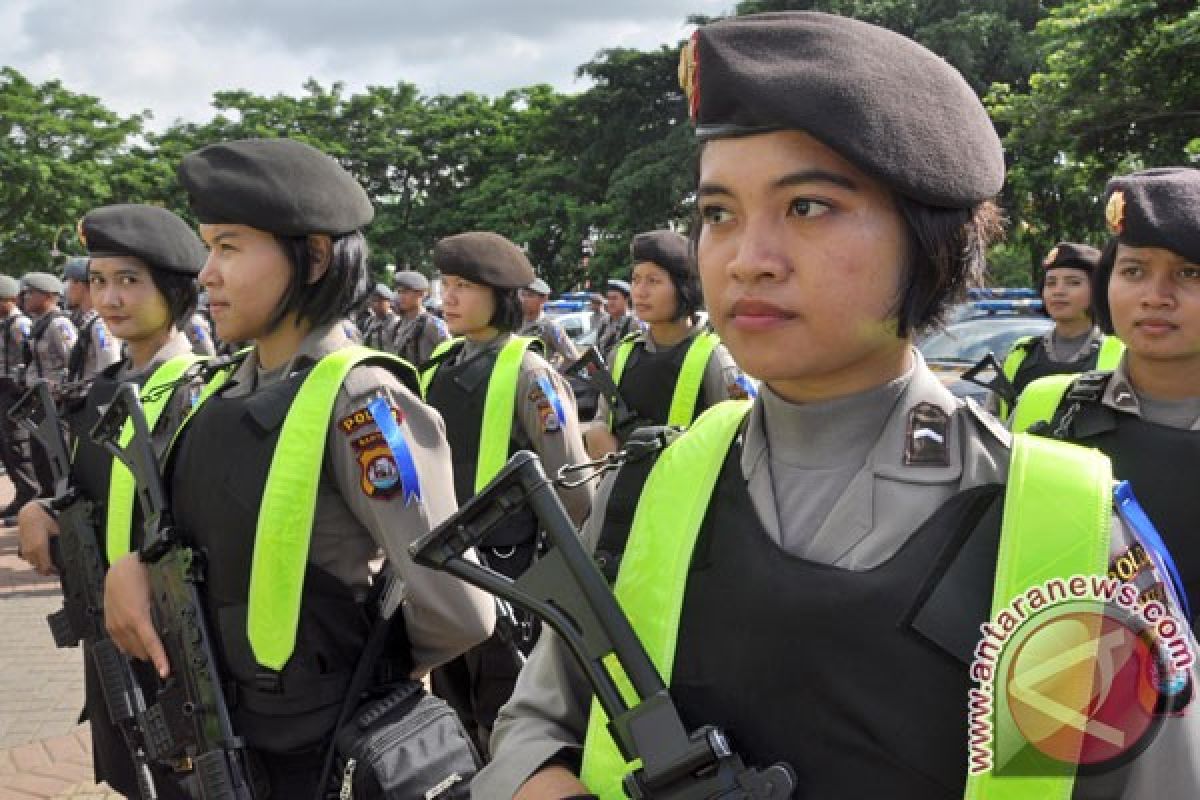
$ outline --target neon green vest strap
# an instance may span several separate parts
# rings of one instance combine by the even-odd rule
[[[1014,437],[1006,494],[992,605],[993,618],[1027,590],[1053,579],[1105,574],[1108,559],[1112,508],[1112,473],[1110,460],[1098,451],[1021,432]],[[1074,771],[1068,769],[1065,774],[1027,777],[999,777],[990,772],[969,776],[965,797],[969,800],[1021,800],[1034,797],[1049,800],[1069,800],[1073,791]],[[995,671],[998,678],[994,692],[993,743],[1021,736],[1008,711],[1008,693],[998,679],[1009,673],[1004,652]]]
[[[330,422],[337,396],[349,371],[365,360],[391,360],[410,370],[406,361],[357,344],[326,355],[310,370],[286,415],[271,462],[258,515],[250,579],[247,635],[257,663],[270,669],[281,670],[294,650],[321,471]]]
[[[440,356],[459,343],[463,341],[463,337],[456,337],[444,340],[436,345],[430,356],[430,360],[433,360]],[[438,368],[438,363],[434,363],[422,372],[420,376],[420,385],[423,398],[427,393],[428,388],[434,377]]]
[[[664,680],[668,685],[672,672],[676,641],[692,551],[727,452],[751,404],[746,401],[725,401],[710,408],[699,417],[688,431],[664,451],[648,477],[636,510],[627,548],[623,556],[614,592]],[[580,777],[592,792],[605,800],[625,798],[620,782],[633,767],[625,762],[607,730],[607,719],[597,703],[592,702]],[[617,668],[614,675],[630,702],[634,699],[627,681]]]
[[[666,424],[685,428],[692,424],[695,414],[696,403],[709,359],[720,341],[716,333],[702,332],[692,339],[675,384]],[[626,364],[635,344],[636,334],[623,340],[616,351],[612,375],[614,383],[619,384]],[[613,413],[609,413],[609,429],[613,424]]]
[[[1016,375],[1028,354],[1027,347],[1038,337],[1028,336],[1019,339],[1014,343],[1006,357],[1002,367],[1002,372],[1011,384],[1014,380]],[[1002,420],[1007,419],[1011,410],[1007,401],[1000,399],[999,404],[999,415]]]
[[[131,534],[136,488],[134,478],[125,465],[114,457],[111,468],[105,527],[106,553],[109,565],[130,551]],[[180,379],[191,366],[204,359],[192,354],[184,354],[170,359],[161,364],[150,377],[141,391],[144,412],[148,430],[153,432],[159,420],[173,397],[173,391],[155,391]],[[132,421],[127,420],[122,429],[119,442],[122,447],[127,446],[133,435]]]
[[[482,422],[474,486],[477,493],[502,469],[508,458],[515,408],[515,400],[520,369],[525,352],[534,340],[529,337],[513,337],[500,351],[489,378]]]
[[[639,334],[635,333],[626,337],[619,343],[614,355],[611,375],[614,384],[619,386],[626,364],[634,346],[634,342]],[[610,408],[608,418],[608,429],[612,432],[614,425],[614,411]]]
[[[1097,360],[1096,371],[1110,371],[1115,370],[1120,361],[1125,349],[1123,342],[1114,335],[1106,335],[1102,341]]]
[[[1015,432],[1026,432],[1036,423],[1050,421],[1070,386],[1079,375],[1072,373],[1047,376],[1034,381],[1028,385],[1019,398],[1010,421],[1010,429]]]

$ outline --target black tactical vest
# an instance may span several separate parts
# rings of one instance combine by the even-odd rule
[[[55,320],[69,316],[59,309],[55,308],[45,314],[32,324],[29,336],[23,342],[23,357],[25,365],[35,368],[35,377],[45,377],[37,347],[49,327]]]
[[[1021,392],[1035,380],[1052,375],[1086,372],[1096,369],[1102,340],[1093,340],[1088,348],[1075,360],[1064,362],[1053,360],[1047,351],[1044,338],[1038,337],[1026,349],[1026,356],[1017,371],[1012,382],[1017,392]]]
[[[638,420],[635,425],[626,427],[625,431],[631,431],[639,427],[666,424],[675,390],[686,356],[700,331],[698,329],[681,342],[669,348],[652,352],[647,349],[644,342],[635,342],[622,371],[619,388],[626,401],[637,414]],[[708,407],[701,384],[696,397],[695,417]]]

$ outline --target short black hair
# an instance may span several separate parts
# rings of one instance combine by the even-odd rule
[[[1115,263],[1119,240],[1112,236],[1102,250],[1100,258],[1091,276],[1092,302],[1092,308],[1094,323],[1106,334],[1110,335],[1115,334],[1108,297],[1108,290]]]
[[[495,308],[489,325],[502,332],[515,332],[521,329],[524,323],[524,314],[517,289],[500,289],[491,287],[495,301]]]
[[[182,330],[188,323],[195,312],[198,300],[198,291],[195,276],[190,274],[158,269],[151,267],[147,270],[155,287],[165,297],[174,327]]]
[[[315,328],[327,325],[345,316],[366,300],[372,286],[368,262],[368,248],[366,240],[360,230],[332,237],[330,263],[322,276],[314,283],[307,283],[311,265],[311,252],[308,236],[276,236],[292,267],[292,275],[287,289],[269,325],[271,331],[290,313],[295,312],[298,320],[307,321]]]

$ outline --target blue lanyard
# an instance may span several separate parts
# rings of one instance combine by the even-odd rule
[[[537,382],[547,400],[551,405],[557,417],[560,428],[566,425],[566,416],[559,397],[547,375],[543,374],[538,376]]]
[[[1191,619],[1190,607],[1184,586],[1175,564],[1163,539],[1136,498],[1129,481],[1120,481],[1114,491],[1114,499],[1119,514],[1134,533],[1145,549],[1157,571],[1167,578],[1163,582],[1187,620]]]
[[[376,397],[368,403],[368,410],[385,441],[395,461],[400,478],[405,505],[409,505],[412,500],[420,501],[420,484],[415,464],[408,444],[393,415],[390,403],[385,396],[381,395]]]

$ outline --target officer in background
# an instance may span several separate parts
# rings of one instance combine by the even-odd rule
[[[73,382],[91,379],[102,370],[121,359],[121,343],[109,330],[94,307],[91,296],[88,275],[88,258],[75,257],[68,260],[64,268],[63,278],[67,305],[71,310],[70,319],[77,332],[77,339],[69,357],[67,380]]]
[[[590,320],[589,330],[598,328],[606,317],[606,300],[604,295],[596,292],[588,293]]]
[[[1046,312],[1054,321],[1054,327],[1042,336],[1025,337],[1015,343],[1004,361],[1003,371],[1018,395],[1034,380],[1053,374],[1076,373],[1095,369],[1112,370],[1119,359],[1123,348],[1119,338],[1105,335],[1095,323],[1092,299],[1092,277],[1100,257],[1100,250],[1085,244],[1062,242],[1055,246],[1043,260],[1039,290]],[[1001,399],[999,410],[1002,420],[1012,410]]]
[[[522,313],[517,291],[534,281],[533,269],[523,251],[505,237],[491,232],[468,232],[444,238],[436,244],[432,260],[442,276],[443,308],[449,330],[457,337],[441,344],[423,373],[427,401],[442,414],[454,462],[454,486],[461,504],[485,486],[516,450],[531,450],[540,456],[549,475],[556,475],[561,467],[586,461],[573,394],[560,374],[539,354],[535,340],[514,335],[521,325]],[[487,642],[433,672],[433,689],[454,706],[484,749],[498,709],[509,698],[519,669],[513,645],[529,650],[533,627],[523,624],[520,630],[502,629]],[[479,550],[481,559],[513,578],[523,573],[534,560],[538,544],[538,525],[530,512],[522,512],[489,535]],[[591,486],[557,490],[573,520],[581,523],[590,510]]]
[[[387,350],[393,329],[398,319],[392,309],[393,291],[382,283],[376,283],[370,293],[368,304],[371,314],[363,331],[363,345],[379,350]]]
[[[618,344],[609,365],[615,383],[637,419],[618,429],[606,398],[601,394],[595,418],[584,435],[589,453],[594,459],[618,450],[636,427],[662,425],[686,427],[703,411],[721,401],[745,398],[754,389],[715,334],[699,323],[697,314],[703,303],[699,278],[690,258],[690,245],[685,237],[673,231],[661,230],[636,234],[631,243],[632,273],[632,299],[637,316],[648,328],[629,334]]]
[[[11,517],[27,502],[37,496],[38,488],[25,455],[25,444],[29,439],[8,417],[8,410],[24,391],[22,372],[24,343],[31,330],[31,321],[18,306],[18,298],[21,292],[19,281],[11,276],[0,274],[0,460],[13,484],[15,493],[13,501],[0,511],[0,516]]]
[[[632,332],[643,329],[641,325],[630,311],[631,287],[627,280],[611,279],[607,281],[606,302],[606,314],[601,323],[596,339],[596,346],[600,353],[607,361],[611,362],[611,355],[617,344]]]
[[[428,294],[430,286],[428,279],[420,272],[413,270],[405,270],[396,273],[394,280],[394,305],[399,318],[393,330],[389,350],[415,365],[421,365],[428,361],[437,345],[451,337],[444,321],[425,309],[423,301]]]
[[[31,320],[31,331],[26,341],[25,356],[26,361],[25,386],[30,388],[37,379],[45,379],[50,382],[52,388],[57,388],[66,381],[70,354],[78,338],[77,330],[67,314],[59,306],[64,290],[63,282],[53,275],[45,272],[30,272],[21,279],[24,287],[24,308]]]
[[[555,368],[560,370],[576,361],[579,357],[578,351],[561,324],[544,314],[543,308],[552,293],[549,284],[537,277],[530,285],[519,290],[519,296],[523,311],[524,324],[519,335],[537,338],[542,342],[547,359]]]
[[[1095,303],[1100,323],[1126,343],[1126,351],[1114,370],[1050,377],[1031,383],[1013,416],[1014,430],[1031,430],[1102,450],[1112,461],[1116,478],[1126,480],[1162,537],[1182,579],[1184,597],[1194,624],[1200,603],[1200,539],[1197,535],[1200,506],[1196,483],[1200,470],[1200,169],[1162,167],[1115,178],[1107,186],[1107,222],[1112,238],[1096,269]],[[1147,558],[1144,550],[1135,560]]]

